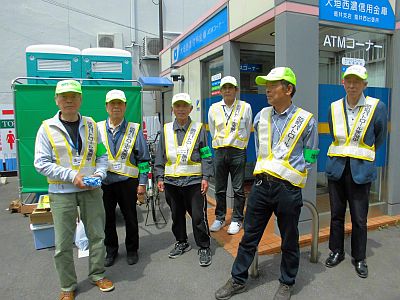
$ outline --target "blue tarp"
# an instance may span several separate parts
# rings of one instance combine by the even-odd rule
[[[159,91],[164,92],[172,89],[174,85],[172,81],[167,78],[163,77],[139,77],[138,81],[139,81],[142,86],[144,91]]]

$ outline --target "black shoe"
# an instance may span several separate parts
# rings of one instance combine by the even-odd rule
[[[215,298],[219,300],[223,300],[231,298],[233,295],[238,294],[244,292],[246,288],[245,284],[240,284],[235,282],[233,278],[230,278],[224,286],[217,290],[215,294]]]
[[[276,300],[289,300],[291,297],[292,286],[287,285],[282,283],[280,283],[280,287],[279,285],[277,292],[275,294],[273,299]]]
[[[212,260],[211,252],[210,248],[202,248],[198,250],[199,258],[199,262],[200,266],[205,267],[210,265]]]
[[[137,263],[139,259],[137,251],[133,252],[128,252],[127,255],[127,261],[128,265],[132,265]]]
[[[358,276],[362,278],[367,278],[368,276],[368,267],[366,262],[364,261],[366,260],[355,261],[355,269]]]
[[[187,242],[176,242],[173,249],[169,252],[169,258],[176,258],[181,255],[191,250],[191,247],[189,243]]]
[[[113,255],[110,255],[108,253],[105,259],[104,264],[105,267],[109,267],[113,265],[117,256],[118,256],[118,253],[117,253]]]
[[[330,268],[334,267],[340,263],[340,262],[344,260],[345,256],[345,254],[344,253],[340,253],[330,252],[329,257],[326,259],[325,264],[326,267],[330,267]]]

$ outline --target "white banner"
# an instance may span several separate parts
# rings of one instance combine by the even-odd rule
[[[16,140],[15,131],[14,110],[13,105],[9,104],[0,104],[0,170],[9,171],[16,170]],[[3,163],[5,163],[5,168],[3,167]]]

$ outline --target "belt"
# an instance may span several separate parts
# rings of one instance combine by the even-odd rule
[[[272,182],[277,182],[282,183],[286,185],[292,185],[289,181],[282,179],[278,178],[267,173],[263,173],[256,176],[257,180],[267,181]]]

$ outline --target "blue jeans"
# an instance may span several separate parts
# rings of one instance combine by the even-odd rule
[[[239,283],[244,284],[248,277],[248,270],[254,258],[255,252],[270,218],[273,212],[276,216],[282,240],[281,248],[282,256],[280,269],[281,273],[280,282],[289,285],[293,285],[298,271],[300,255],[298,239],[299,239],[298,224],[301,208],[303,204],[302,199],[301,189],[292,185],[286,181],[268,181],[264,179],[257,178],[251,189],[247,205],[244,226],[244,235],[239,245],[237,256],[232,267],[231,273],[234,280]]]
[[[216,205],[215,214],[217,220],[224,221],[225,219],[227,207],[226,202],[226,193],[229,173],[231,178],[234,195],[234,204],[233,208],[232,221],[236,221],[243,222],[243,212],[245,204],[244,186],[246,159],[246,149],[239,149],[231,147],[227,147],[225,148],[220,148],[215,150],[215,156],[214,160],[215,168],[215,189]]]

